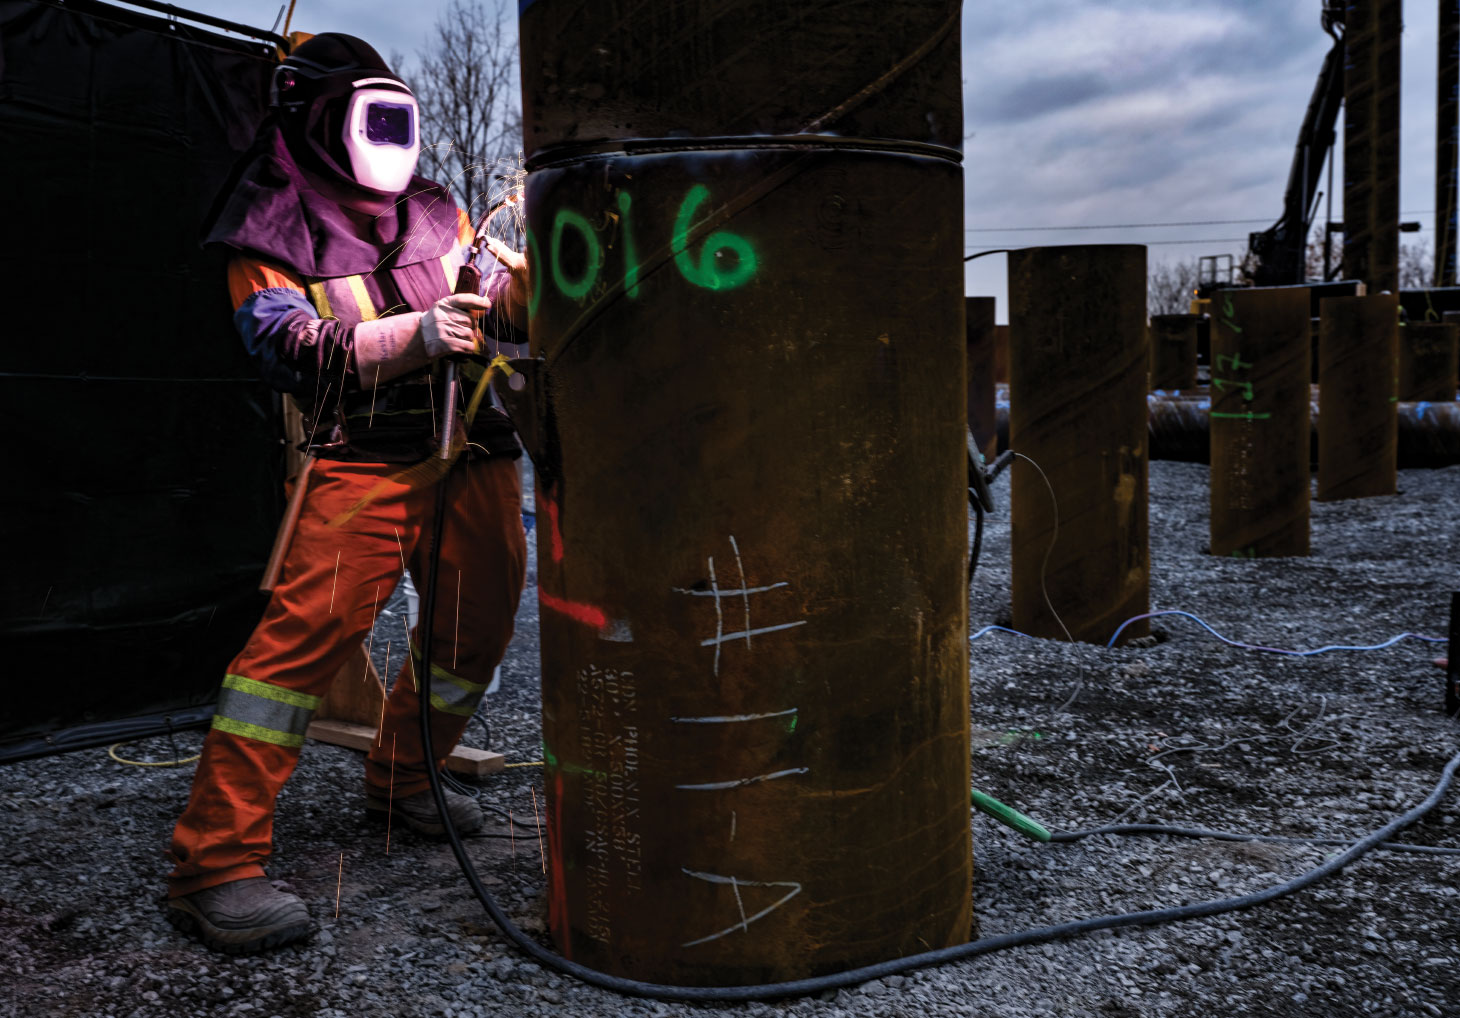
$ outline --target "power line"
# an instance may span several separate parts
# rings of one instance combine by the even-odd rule
[[[1184,227],[1214,225],[1235,225],[1274,222],[1271,217],[1256,219],[1221,219],[1194,221],[1105,224],[1090,224],[1063,226],[974,227],[965,227],[965,233],[1002,232],[1050,232],[1119,229]],[[1433,210],[1401,212],[1401,216],[1418,216],[1433,215]]]

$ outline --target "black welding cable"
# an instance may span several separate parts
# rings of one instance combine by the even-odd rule
[[[967,959],[1010,948],[1044,943],[1105,929],[1141,926],[1203,917],[1252,907],[1292,894],[1338,871],[1434,809],[1448,789],[1460,764],[1460,752],[1450,759],[1431,794],[1417,806],[1320,865],[1291,880],[1255,893],[1179,906],[1091,918],[982,939],[828,975],[770,984],[720,987],[681,987],[621,978],[573,962],[540,945],[512,923],[483,884],[446,807],[443,784],[434,765],[426,770],[452,851],[474,894],[507,939],[540,964],[593,986],[626,995],[673,1001],[726,1002],[776,999],[808,995],[849,987],[877,978]],[[450,471],[439,483],[427,587],[421,615],[420,730],[427,761],[436,759],[430,726],[431,649],[437,575]]]
[[[1309,838],[1265,835],[1153,824],[1119,824],[1068,832],[1053,831],[1048,841],[1058,843],[1072,843],[1092,836],[1108,834],[1130,836],[1169,836],[1237,842],[1256,842],[1297,845],[1340,846],[1352,844],[1351,839],[1313,837]],[[1396,842],[1386,842],[1375,846],[1379,850],[1446,856],[1460,856],[1460,848],[1419,845]]]

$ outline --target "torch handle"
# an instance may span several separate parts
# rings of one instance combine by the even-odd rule
[[[458,362],[459,358],[451,357],[446,359],[444,374],[445,387],[440,432],[439,457],[444,460],[450,460],[452,453],[452,439],[456,415]],[[479,293],[482,275],[476,266],[468,262],[460,266],[453,293]]]

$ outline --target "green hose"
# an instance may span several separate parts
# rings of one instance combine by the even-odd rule
[[[977,809],[1027,837],[1042,842],[1051,841],[1051,833],[1036,821],[1016,810],[974,788],[971,792],[972,805]]]

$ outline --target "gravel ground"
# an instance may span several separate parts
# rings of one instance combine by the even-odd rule
[[[548,973],[510,950],[467,891],[447,848],[394,830],[388,855],[381,834],[361,817],[359,757],[347,750],[311,743],[279,803],[272,874],[302,894],[320,923],[312,942],[251,959],[216,956],[178,936],[162,919],[162,848],[187,795],[192,769],[119,766],[101,749],[0,767],[5,852],[0,857],[0,1015],[173,1016],[635,1016],[700,1014],[835,1016],[1460,1015],[1460,858],[1378,852],[1301,894],[1251,911],[1147,929],[1108,932],[887,979],[815,999],[713,1008],[626,1000]],[[1152,646],[1111,650],[989,633],[971,644],[973,784],[1060,829],[1142,820],[1291,835],[1361,836],[1423,798],[1460,744],[1460,725],[1442,716],[1436,646],[1408,640],[1386,650],[1299,658],[1237,650],[1175,616],[1155,620]],[[1152,608],[1192,610],[1231,638],[1290,648],[1377,642],[1404,631],[1444,635],[1460,542],[1454,504],[1460,469],[1402,472],[1398,497],[1313,506],[1313,556],[1301,560],[1221,560],[1206,556],[1206,467],[1160,461],[1151,465]],[[1255,890],[1294,876],[1324,859],[1324,848],[1103,836],[1068,845],[1036,845],[977,816],[975,906],[986,936],[1098,914],[1196,901]],[[523,761],[538,759],[536,603],[526,597],[498,693],[465,739]],[[490,888],[525,928],[543,934],[543,877],[531,829],[516,839],[474,838],[469,847]],[[1008,619],[1008,525],[1003,513],[990,518],[972,600],[973,630]],[[541,770],[525,766],[486,780],[482,801],[529,823]],[[1460,847],[1460,793],[1453,791],[1404,841]],[[197,750],[200,732],[131,745],[131,755],[158,760]]]

